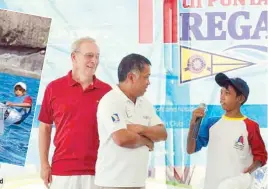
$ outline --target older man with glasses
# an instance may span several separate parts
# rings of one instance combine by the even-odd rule
[[[99,101],[112,87],[96,78],[95,72],[99,63],[99,49],[93,38],[81,38],[73,43],[71,56],[73,69],[65,76],[55,80],[48,84],[44,96],[40,112],[39,119],[41,123],[39,131],[39,146],[41,165],[41,176],[46,186],[52,189],[77,189],[82,188],[93,189],[97,188],[94,184],[95,166],[97,155],[97,151],[99,144],[96,115],[97,107]],[[54,122],[56,129],[54,140],[55,150],[51,165],[48,160],[49,149],[50,145],[52,125]]]

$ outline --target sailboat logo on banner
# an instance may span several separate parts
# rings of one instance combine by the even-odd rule
[[[203,51],[194,49],[187,47],[181,46],[180,49],[181,64],[180,65],[180,83],[185,83],[190,81],[199,79],[214,75],[220,72],[225,72],[243,68],[256,64],[236,59]]]

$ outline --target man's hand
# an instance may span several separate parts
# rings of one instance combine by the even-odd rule
[[[143,131],[144,133],[144,131],[147,127],[142,125],[136,124],[127,124],[127,129],[132,131],[138,134],[141,134]]]
[[[260,167],[261,167],[261,162],[259,161],[254,161],[249,167],[244,170],[244,173],[250,173],[250,174]]]
[[[150,142],[146,145],[149,149],[149,151],[153,151],[154,149],[154,142],[150,140]]]
[[[41,178],[43,181],[46,187],[49,188],[49,184],[52,182],[51,167],[48,165],[41,168]]]

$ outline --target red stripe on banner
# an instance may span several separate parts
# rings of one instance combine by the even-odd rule
[[[177,0],[172,0],[172,8],[171,6],[172,12],[172,43],[177,43],[178,41],[178,24],[177,13],[178,15],[177,8]]]
[[[153,0],[139,0],[139,43],[152,43],[153,41]]]
[[[178,21],[177,16],[178,18],[177,7],[177,0],[165,0],[164,3],[163,17],[164,33],[164,43],[177,43],[178,41]]]
[[[163,20],[164,24],[163,22],[164,30],[163,34],[164,36],[164,43],[171,43],[172,39],[172,31],[171,33],[172,25],[172,16],[171,1],[169,0],[164,0]]]

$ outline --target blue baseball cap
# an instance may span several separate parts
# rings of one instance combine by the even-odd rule
[[[249,87],[248,85],[243,79],[239,78],[230,78],[224,74],[223,73],[219,73],[215,76],[215,80],[218,85],[222,87],[226,86],[227,83],[229,83],[239,91],[240,91],[245,98],[245,101],[243,102],[246,102],[248,98],[249,94]]]

